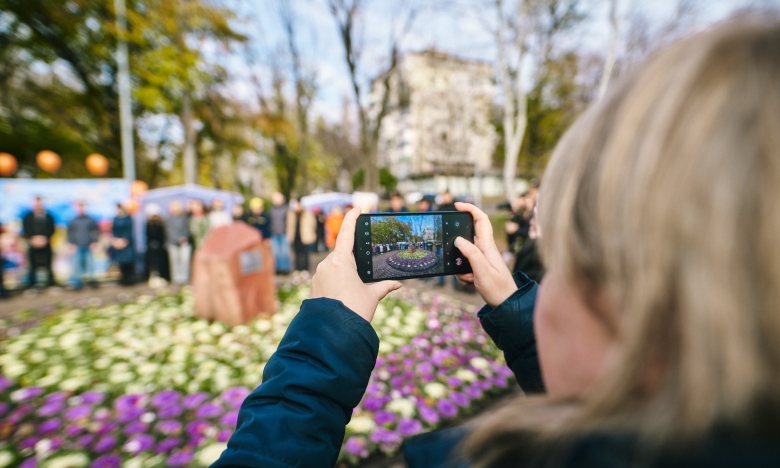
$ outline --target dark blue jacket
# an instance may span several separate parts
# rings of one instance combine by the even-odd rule
[[[112,236],[115,238],[127,239],[128,245],[122,249],[117,249],[111,246],[111,258],[120,265],[132,263],[134,260],[133,225],[132,216],[118,216],[114,218],[112,226]]]
[[[304,301],[299,313],[291,323],[278,348],[265,367],[262,384],[247,397],[240,410],[237,428],[219,460],[213,464],[212,468],[235,467],[333,467],[343,444],[346,425],[365,391],[378,354],[379,338],[369,323],[336,300],[320,298]],[[485,307],[479,313],[479,318],[488,333],[505,352],[507,362],[521,384],[529,391],[543,390],[536,354],[532,323],[532,315],[537,285],[521,274],[515,278],[520,289],[496,309]],[[426,466],[425,461],[429,456],[444,461],[451,446],[463,437],[462,432],[432,433],[432,439],[417,438],[406,457],[411,466]],[[432,450],[414,452],[414,447],[424,447]]]

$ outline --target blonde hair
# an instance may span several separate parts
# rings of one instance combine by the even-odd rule
[[[618,350],[609,372],[595,390],[576,402],[526,399],[488,416],[467,443],[466,453],[489,465],[503,448],[485,448],[489,441],[522,434],[551,438],[598,430],[634,432],[647,441],[659,444],[699,437],[720,424],[750,428],[762,407],[780,408],[780,228],[780,21],[774,19],[742,18],[718,26],[661,51],[580,117],[558,144],[542,182],[539,210],[541,256],[548,269],[570,275],[587,289],[605,294],[621,313],[601,318],[616,330]]]

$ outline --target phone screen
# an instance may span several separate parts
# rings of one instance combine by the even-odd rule
[[[428,213],[380,213],[359,215],[356,229],[354,253],[359,275],[364,282],[430,277],[468,273],[472,271],[468,261],[453,244],[454,239],[460,236],[473,242],[474,236],[473,218],[469,213],[455,212],[430,212]]]

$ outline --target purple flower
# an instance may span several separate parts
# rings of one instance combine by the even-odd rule
[[[34,457],[30,458],[29,458],[23,462],[19,465],[19,468],[36,468],[37,466],[37,459]]]
[[[348,439],[343,449],[348,453],[355,455],[359,457],[364,458],[368,457],[368,451],[366,442],[364,438],[360,437],[353,436]]]
[[[156,428],[158,432],[168,435],[177,435],[181,432],[182,428],[182,424],[178,421],[174,420],[162,420],[157,423]]]
[[[61,420],[57,418],[54,418],[49,420],[45,421],[38,426],[38,431],[43,434],[46,434],[55,431],[60,428],[61,424]]]
[[[170,466],[185,466],[189,464],[192,460],[193,456],[191,452],[186,452],[182,451],[173,454],[167,458],[166,463]]]
[[[446,380],[447,385],[454,387],[460,386],[463,382],[458,378],[454,376],[448,376]]]
[[[94,391],[88,391],[80,395],[81,396],[83,403],[90,405],[98,404],[103,402],[105,398],[104,394]]]
[[[437,407],[442,416],[446,418],[452,418],[456,416],[458,412],[457,406],[451,401],[447,399],[442,399],[437,402]]]
[[[228,402],[233,409],[237,409],[251,392],[249,389],[242,387],[234,387],[226,390],[222,393],[221,397],[223,401]]]
[[[124,411],[120,411],[116,419],[119,423],[126,423],[138,419],[144,412],[144,408],[131,408]]]
[[[74,437],[84,432],[84,428],[80,426],[76,425],[71,425],[65,428],[65,434],[69,437]]]
[[[381,425],[394,422],[396,417],[394,413],[382,410],[375,412],[374,417],[376,424]]]
[[[110,422],[104,422],[98,427],[97,431],[95,431],[97,435],[103,435],[109,433],[115,429],[116,429],[117,425],[116,423]]]
[[[106,454],[101,456],[96,459],[90,464],[90,468],[119,468],[122,462],[122,458],[117,455],[110,454]]]
[[[470,398],[474,400],[482,398],[483,393],[481,389],[476,386],[469,386],[464,389],[464,393]]]
[[[195,435],[197,436],[193,436],[187,443],[186,446],[193,449],[200,445],[205,439],[205,437],[201,435]]]
[[[158,416],[161,418],[170,418],[177,417],[182,414],[183,408],[179,404],[175,404],[175,403],[168,406],[159,409]]]
[[[402,439],[399,433],[382,427],[379,427],[371,434],[370,439],[373,442],[385,445],[389,445],[400,444]]]
[[[39,408],[37,412],[39,416],[45,417],[49,417],[54,415],[62,411],[63,407],[63,403],[58,401],[54,401],[52,402],[48,402]]]
[[[431,424],[434,424],[438,422],[440,418],[436,410],[425,405],[419,405],[418,409],[421,417],[423,420]]]
[[[95,411],[95,412],[92,419],[96,421],[104,421],[108,420],[111,416],[111,411],[110,411],[106,408],[100,408]]]
[[[64,440],[60,437],[55,436],[50,439],[50,449],[51,451],[55,451],[59,449],[62,445]]]
[[[158,443],[157,447],[155,448],[154,453],[157,454],[168,452],[181,445],[181,438],[177,437],[170,437],[165,439]]]
[[[9,405],[4,403],[1,403],[0,401],[0,416],[1,416],[7,412],[9,407]]]
[[[390,382],[391,386],[395,388],[400,387],[403,383],[403,378],[399,376],[396,376],[391,378]]]
[[[224,426],[232,427],[235,428],[237,424],[238,412],[232,411],[224,414],[220,420],[220,423]]]
[[[450,399],[457,405],[461,407],[466,408],[470,406],[470,399],[463,394],[459,392],[452,392],[450,395]]]
[[[175,404],[177,404],[180,398],[179,392],[172,390],[165,390],[156,394],[151,400],[151,404],[153,407],[160,408]]]
[[[506,387],[507,383],[507,382],[506,378],[502,377],[498,376],[500,377],[492,377],[490,378],[490,382],[493,386],[501,388]]]
[[[22,449],[26,449],[33,448],[35,445],[40,439],[40,437],[32,436],[34,437],[29,437],[24,439],[19,442],[19,447]]]
[[[67,395],[63,392],[55,392],[46,396],[45,403],[46,404],[58,402],[60,403],[64,403],[67,399]]]
[[[182,406],[186,409],[193,409],[201,405],[204,401],[208,399],[208,394],[203,392],[199,392],[194,394],[185,396],[182,400]]]
[[[423,429],[422,425],[418,420],[414,419],[401,419],[398,425],[398,429],[402,436],[407,437],[420,433]]]
[[[124,430],[124,434],[128,436],[147,431],[148,425],[140,421],[134,421],[127,424]]]
[[[86,434],[86,435],[80,437],[77,442],[80,447],[84,449],[91,445],[94,439],[94,436],[90,434]]]
[[[12,397],[17,401],[26,401],[31,400],[37,397],[43,393],[44,389],[40,387],[29,387],[27,388],[22,388],[12,393]]]
[[[382,399],[374,397],[367,397],[363,402],[363,408],[369,411],[377,411],[383,407],[383,403]]]
[[[206,419],[215,417],[223,413],[223,409],[221,406],[214,403],[206,403],[198,409],[196,413],[196,417],[201,418],[206,418]]]
[[[227,442],[230,438],[232,434],[232,430],[222,430],[220,431],[219,431],[216,437],[218,443],[219,442]]]
[[[13,381],[1,375],[0,376],[0,392],[1,392],[14,385]]]
[[[116,400],[114,406],[117,411],[122,412],[128,412],[136,409],[141,406],[142,400],[142,395],[130,394],[121,396]]]
[[[208,422],[200,420],[196,420],[187,424],[185,429],[187,433],[190,437],[194,437],[202,434],[210,425]]]
[[[63,415],[67,420],[74,421],[84,419],[90,416],[91,412],[91,407],[86,405],[82,405],[68,408],[64,411]]]
[[[105,435],[99,439],[96,443],[94,447],[95,452],[105,452],[111,450],[115,447],[116,443],[116,438],[109,435]]]
[[[125,444],[124,449],[129,452],[133,455],[136,455],[140,453],[151,449],[154,445],[155,440],[153,436],[146,434],[139,434],[131,439]]]

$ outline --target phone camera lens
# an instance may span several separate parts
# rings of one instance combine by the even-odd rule
[[[455,222],[455,227],[459,227],[460,225],[460,223],[459,222]]]

